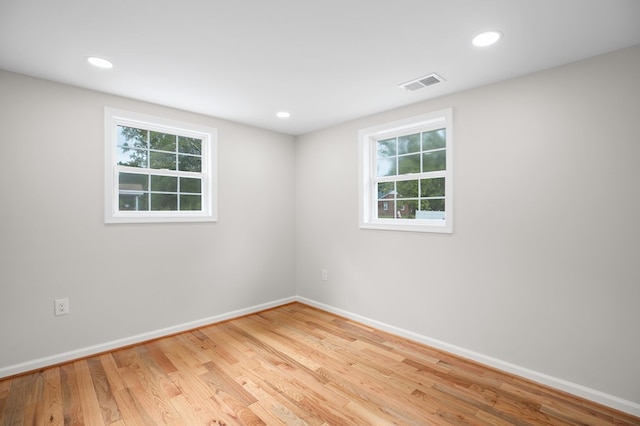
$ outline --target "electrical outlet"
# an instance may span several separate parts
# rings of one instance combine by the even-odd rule
[[[56,316],[61,315],[65,315],[70,313],[69,304],[69,299],[67,298],[63,298],[61,299],[56,299],[54,302],[55,314]]]
[[[322,281],[327,281],[328,279],[328,270],[326,269],[322,269],[321,272],[321,277]]]

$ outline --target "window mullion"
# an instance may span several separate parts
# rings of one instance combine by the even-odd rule
[[[146,154],[146,168],[150,168],[151,164],[151,157],[150,130],[146,130],[146,150],[145,148]]]
[[[177,187],[176,185],[177,193],[176,195],[177,199],[177,210],[180,211],[181,211],[180,204],[181,199],[180,192],[181,194],[181,189],[180,184],[181,186],[181,179],[179,175],[177,178]]]
[[[146,176],[148,192],[147,208],[146,211],[151,211],[151,174],[147,174]]]

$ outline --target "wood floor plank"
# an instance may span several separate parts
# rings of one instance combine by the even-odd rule
[[[399,410],[391,404],[388,404],[390,397],[385,395],[384,389],[372,388],[370,383],[365,385],[362,377],[358,377],[348,378],[343,375],[339,375],[326,385],[331,390],[347,398],[350,402],[345,406],[350,410],[356,410],[357,414],[363,419],[363,424],[368,424],[368,418],[376,418],[380,420],[380,424],[416,424],[416,422],[416,418],[422,419],[417,424],[425,423],[429,418],[433,424],[433,415],[435,411],[425,410],[425,406],[420,407],[420,417],[414,417],[414,413],[408,413],[403,410]]]
[[[10,391],[6,398],[4,405],[3,425],[19,425],[24,424],[24,412],[27,404],[26,401],[28,388],[31,378],[27,376],[17,377],[12,380]]]
[[[236,324],[241,333],[244,333],[255,346],[281,360],[287,364],[301,368],[306,368],[310,373],[321,367],[308,353],[305,347],[296,341],[292,341],[276,333],[264,324],[260,324],[256,321],[251,321],[251,318],[246,318]],[[318,381],[323,381],[322,377],[318,376]]]
[[[5,425],[5,413],[7,405],[7,402],[12,383],[12,379],[7,379],[0,382],[0,425]]]
[[[163,368],[156,362],[157,358],[148,350],[147,346],[141,346],[137,348],[137,354],[140,360],[146,368],[145,369],[148,373],[149,377],[153,380],[153,384],[156,389],[158,389],[163,401],[165,401],[181,393],[180,389],[174,385],[168,377],[165,371],[175,371],[175,368],[167,370],[166,365],[164,361],[166,357],[160,361],[164,366]]]
[[[386,379],[380,381],[381,375],[377,371],[350,361],[346,363],[340,368],[333,367],[329,369],[323,369],[323,374],[330,378],[331,384],[335,384],[340,392],[344,392],[348,398],[368,407],[373,412],[387,414],[399,419],[405,418],[405,423],[411,423],[410,418],[425,418],[433,414],[436,410],[429,410],[425,404],[411,404],[414,398],[406,394],[406,389]]]
[[[177,371],[177,368],[166,355],[157,341],[153,342],[150,342],[145,348],[148,354],[154,361],[160,369],[164,374],[168,374]]]
[[[60,376],[60,369],[56,368],[50,368],[52,369],[47,369],[43,372],[44,378],[43,400],[44,410],[44,424],[50,426],[58,426],[64,424],[64,418],[63,401],[62,388]]]
[[[173,336],[173,339],[162,339],[157,342],[167,358],[178,370],[183,369],[190,369],[197,373],[205,373],[206,371],[202,364],[208,360],[204,356],[198,357],[188,348],[184,344],[184,339],[177,339],[181,336]]]
[[[456,356],[299,303],[287,305],[168,337],[0,381],[0,425],[108,425],[112,426],[165,425],[302,425],[317,426],[340,425],[585,425],[596,426],[613,425],[640,426],[638,418]]]
[[[113,393],[114,392],[119,391],[125,389],[125,385],[120,375],[118,367],[111,353],[107,353],[98,356],[97,358],[100,362],[104,371],[106,377],[109,383],[109,386]]]
[[[106,372],[100,359],[96,357],[87,360],[88,368],[95,392],[97,402],[101,412],[104,422],[109,425],[121,419],[120,412],[110,387]]]
[[[147,359],[142,359],[140,347],[128,348],[126,355],[122,357],[121,361],[127,363],[126,365],[135,375],[135,379],[129,387],[131,394],[137,403],[145,408],[145,411],[159,424],[168,424],[176,422],[180,418],[171,405],[169,401],[168,396],[164,391],[163,380],[163,376],[159,374],[159,369]]]
[[[39,372],[32,374],[29,381],[27,389],[27,399],[26,401],[27,405],[32,405],[42,401],[44,384],[44,379],[43,372],[39,370]]]
[[[25,409],[24,424],[31,425],[40,425],[44,424],[44,412],[42,404],[42,400],[38,402],[33,404],[26,405]]]
[[[99,426],[105,424],[102,414],[100,405],[98,401],[98,395],[94,387],[88,363],[89,360],[84,359],[74,362],[77,384],[80,397],[80,405],[86,422],[90,422],[95,425]]]
[[[295,413],[295,409],[290,405],[277,400],[257,384],[247,377],[239,376],[237,379],[248,392],[253,395],[257,402],[251,404],[252,410],[265,421],[266,424],[306,425],[307,423]],[[306,414],[302,411],[302,415]]]
[[[10,389],[11,387],[12,379],[8,379],[0,381],[0,399],[5,399],[9,394]]]
[[[171,398],[171,404],[184,422],[184,423],[188,425],[209,424],[213,422],[209,417],[208,413],[203,410],[200,406],[194,405],[189,401],[187,399],[184,394],[180,394]]]
[[[169,375],[173,383],[180,388],[187,404],[191,407],[192,411],[207,424],[239,424],[233,417],[228,415],[218,402],[213,397],[213,393],[206,383],[200,380],[199,376],[187,370],[179,370]]]
[[[204,365],[208,372],[199,376],[211,389],[215,393],[224,392],[232,396],[244,405],[249,405],[257,401],[254,396],[249,393],[226,372],[220,367],[218,363],[212,361],[207,363]]]
[[[75,368],[75,363],[71,363],[60,366],[60,375],[63,406],[63,416],[65,426],[85,425],[85,420],[80,401],[80,386],[78,383]]]
[[[5,411],[7,404],[8,397],[5,396],[5,397],[0,398],[0,424],[4,425],[5,423]]]
[[[134,398],[128,388],[126,388],[115,391],[113,395],[121,415],[122,420],[128,425],[138,425],[153,426],[163,423],[157,423]]]

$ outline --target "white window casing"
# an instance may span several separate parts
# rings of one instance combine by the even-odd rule
[[[359,226],[363,229],[369,229],[445,233],[453,233],[453,144],[452,109],[448,108],[360,130],[358,134],[359,142]],[[441,145],[429,146],[428,140],[433,139],[432,135],[438,135]],[[430,165],[435,158],[439,159],[436,166]],[[400,187],[404,189],[403,193],[399,192]]]
[[[104,183],[104,196],[105,204],[104,223],[200,222],[212,222],[217,220],[217,129],[209,127],[176,121],[107,107],[104,112],[105,130],[104,152],[105,158]],[[146,136],[146,141],[137,142],[134,148],[127,144],[135,139],[125,139],[126,148],[122,147],[123,128]],[[176,148],[152,147],[151,135],[166,137]],[[136,164],[122,162],[122,156],[128,155],[133,159],[136,154],[126,154],[127,150],[137,152],[142,159]],[[153,157],[168,160],[171,167],[154,166]],[[163,200],[169,200],[168,207],[157,208],[154,200]],[[183,141],[185,147],[189,143],[196,147],[190,152],[180,148]],[[138,184],[126,183],[127,178],[143,182]]]

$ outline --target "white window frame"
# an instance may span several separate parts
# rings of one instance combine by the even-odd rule
[[[105,129],[104,147],[105,157],[104,194],[105,204],[104,219],[105,223],[147,223],[170,222],[212,222],[217,221],[217,132],[215,128],[172,120],[113,108],[106,107],[104,111]],[[202,210],[198,211],[119,211],[119,181],[118,177],[120,172],[147,170],[118,165],[117,136],[117,125],[139,128],[193,138],[202,139],[202,165],[200,173],[168,170],[153,170],[153,175],[177,176],[192,177],[196,175],[202,179]]]
[[[453,233],[453,148],[452,109],[448,108],[359,130],[358,134],[360,159],[359,184],[359,227],[366,229],[445,233]],[[377,169],[377,141],[402,135],[408,135],[413,133],[434,130],[443,128],[446,132],[446,170],[442,172],[437,172],[438,177],[445,177],[445,219],[420,219],[378,218]],[[400,180],[406,180],[407,177],[421,175],[416,173],[411,175],[399,175]],[[428,175],[432,177],[437,174],[431,171]]]

